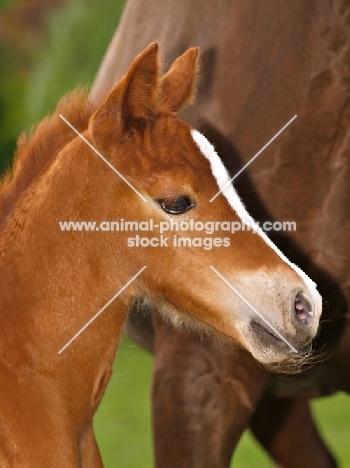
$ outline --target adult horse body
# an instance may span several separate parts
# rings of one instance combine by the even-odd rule
[[[94,232],[62,232],[63,221],[76,219],[101,221],[132,216],[134,222],[144,222],[151,218],[155,224],[168,223],[172,217],[185,218],[238,221],[237,212],[244,208],[233,189],[220,198],[214,207],[207,202],[229,178],[224,167],[206,138],[177,118],[177,110],[191,100],[196,79],[197,50],[192,48],[175,62],[168,73],[160,78],[157,43],[153,43],[136,58],[125,77],[115,86],[102,104],[94,106],[76,93],[62,103],[53,118],[44,120],[30,140],[21,140],[13,173],[4,179],[1,189],[1,216],[0,259],[2,333],[0,340],[0,359],[2,415],[0,426],[0,464],[5,467],[20,466],[102,466],[92,429],[92,419],[108,382],[123,323],[129,309],[140,303],[158,310],[175,323],[189,326],[203,332],[210,331],[246,346],[262,363],[293,362],[292,353],[279,337],[251,326],[257,319],[248,308],[241,307],[241,314],[237,314],[239,299],[209,268],[210,263],[218,265],[228,280],[240,284],[242,293],[248,295],[250,283],[255,284],[255,294],[263,294],[262,279],[269,284],[272,294],[265,294],[266,302],[263,312],[272,322],[276,331],[284,334],[290,345],[299,349],[315,335],[321,311],[320,298],[314,284],[299,268],[291,264],[264,236],[245,232],[225,249],[213,251],[197,266],[194,260],[197,248],[178,249],[170,245],[168,249],[132,249],[127,247],[127,232],[106,233],[98,229]],[[78,136],[67,125],[72,120],[77,128]],[[237,263],[227,267],[229,257],[235,258]],[[94,312],[105,312],[91,322]],[[255,305],[258,298],[250,294]],[[217,310],[211,304],[215,297]],[[259,340],[270,347],[261,347]]]
[[[93,98],[109,87],[128,65],[130,58],[152,39],[161,41],[167,63],[189,46],[200,46],[203,56],[198,102],[183,114],[185,120],[204,132],[215,145],[230,171],[235,174],[276,132],[294,113],[299,115],[292,130],[281,136],[241,174],[234,183],[255,219],[296,220],[297,232],[274,236],[274,240],[287,255],[303,267],[318,284],[328,305],[318,344],[331,358],[293,380],[275,380],[273,394],[264,398],[252,422],[253,432],[283,467],[334,467],[334,462],[314,427],[307,401],[293,399],[329,394],[338,390],[350,391],[349,349],[350,345],[349,309],[350,293],[350,183],[350,98],[350,0],[313,2],[298,0],[291,2],[266,1],[190,0],[181,3],[174,0],[142,2],[138,0],[128,0],[119,26],[105,57],[91,92]],[[193,338],[179,334],[157,319],[152,325],[147,317],[142,324],[133,324],[133,335],[147,347],[156,350],[153,395],[153,413],[157,467],[227,467],[235,444],[248,421],[266,384],[266,376],[250,362],[250,371],[245,370],[249,356],[236,351],[237,363],[227,350],[201,345]],[[276,401],[277,394],[285,398]]]

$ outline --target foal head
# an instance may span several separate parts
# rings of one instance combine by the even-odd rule
[[[289,262],[264,234],[250,230],[241,230],[232,234],[225,231],[233,222],[252,221],[231,183],[214,201],[208,202],[229,180],[228,174],[214,149],[205,137],[177,118],[177,112],[192,99],[196,81],[197,65],[197,49],[190,49],[174,63],[167,74],[160,78],[157,44],[152,44],[136,58],[124,79],[116,86],[91,118],[86,136],[97,149],[128,181],[136,191],[115,175],[112,188],[106,186],[108,208],[104,210],[111,219],[138,222],[140,231],[122,231],[122,223],[110,242],[115,242],[115,254],[126,278],[131,277],[141,266],[147,266],[134,290],[134,299],[145,302],[178,325],[184,325],[226,336],[247,349],[263,364],[287,360],[313,338],[316,333],[321,312],[321,299],[313,282],[297,267]]]

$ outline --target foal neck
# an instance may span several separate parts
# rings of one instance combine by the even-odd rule
[[[22,197],[1,228],[0,245],[0,280],[3,292],[0,298],[0,310],[3,332],[0,337],[0,354],[2,362],[19,378],[24,375],[39,374],[58,381],[60,388],[68,401],[86,409],[96,406],[107,382],[123,325],[133,293],[132,285],[115,301],[62,353],[58,352],[118,291],[130,279],[124,276],[112,238],[103,232],[61,232],[58,221],[77,220],[100,220],[108,216],[112,186],[116,185],[116,176],[79,138],[75,138],[53,161]]]

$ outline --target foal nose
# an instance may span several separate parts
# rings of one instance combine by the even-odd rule
[[[314,320],[316,315],[318,315],[318,309],[319,304],[314,304],[310,297],[305,294],[304,292],[300,291],[296,296],[294,303],[294,310],[296,319],[299,324],[308,326],[312,324]]]

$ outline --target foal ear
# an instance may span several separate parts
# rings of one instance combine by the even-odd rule
[[[169,110],[173,112],[177,112],[186,105],[192,103],[194,99],[197,81],[197,76],[199,65],[199,59],[198,61],[199,52],[199,48],[190,48],[174,62],[169,70],[160,80],[161,94],[163,101]]]
[[[90,130],[95,139],[107,138],[112,139],[116,137],[120,138],[121,134],[134,124],[141,119],[151,119],[159,113],[159,74],[158,45],[155,41],[149,45],[134,61],[130,67],[126,75],[114,88],[103,103],[92,116],[90,120]]]
[[[149,45],[134,61],[129,70],[125,78],[125,83],[122,92],[122,109],[123,117],[136,118],[150,118],[158,113],[158,87],[159,75],[158,44],[155,42]]]

